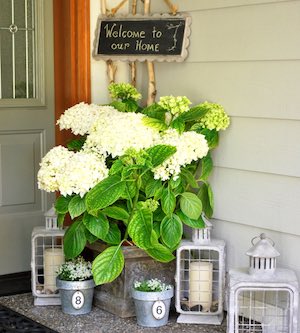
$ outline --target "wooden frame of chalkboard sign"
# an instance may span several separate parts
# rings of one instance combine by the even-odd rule
[[[150,16],[138,15],[129,15],[121,17],[112,17],[100,16],[98,21],[94,46],[93,56],[97,59],[107,60],[140,61],[182,61],[187,57],[188,53],[187,49],[189,44],[191,17],[186,14],[182,13],[180,15],[156,14]]]

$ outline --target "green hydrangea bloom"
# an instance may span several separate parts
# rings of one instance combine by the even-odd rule
[[[128,83],[111,83],[108,88],[110,95],[113,100],[122,99],[120,100],[131,99],[136,101],[138,100],[142,97],[135,87]]]
[[[185,96],[181,96],[175,97],[171,95],[172,96],[166,96],[160,97],[158,104],[166,110],[168,110],[172,115],[176,115],[177,116],[189,110],[189,106],[192,102]]]
[[[211,130],[215,129],[217,131],[221,130],[225,130],[229,125],[230,123],[230,119],[229,117],[224,110],[224,109],[220,104],[205,102],[200,106],[203,106],[209,110],[200,120],[199,123],[202,127]]]
[[[156,200],[150,198],[143,202],[140,202],[141,209],[142,208],[148,209],[152,212],[153,212],[158,208],[159,204],[160,203]]]

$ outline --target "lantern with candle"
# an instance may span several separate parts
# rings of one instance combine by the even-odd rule
[[[35,227],[32,232],[32,246],[31,269],[32,291],[34,298],[34,305],[60,305],[60,298],[56,286],[56,272],[59,266],[64,263],[63,242],[64,231],[58,227],[57,221],[57,217],[55,213],[55,209],[53,207],[45,213],[45,227]]]
[[[187,240],[183,240],[180,246],[177,250],[176,277],[176,299],[175,303],[177,312],[180,314],[176,322],[183,323],[221,324],[223,317],[223,298],[225,279],[225,242],[222,240],[210,239],[212,224],[203,216],[202,216],[206,226],[202,229],[193,229],[192,241]]]
[[[228,333],[239,333],[243,332],[264,333],[297,333],[297,326],[298,296],[298,282],[295,273],[288,269],[282,269],[276,268],[276,260],[280,253],[274,247],[274,243],[271,239],[267,238],[264,233],[259,236],[252,239],[252,246],[246,253],[250,259],[249,269],[245,268],[233,269],[229,271],[229,288]]]

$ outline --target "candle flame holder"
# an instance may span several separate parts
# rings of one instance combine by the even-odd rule
[[[211,223],[204,217],[202,217],[205,223],[205,229],[193,229],[192,241],[187,240],[183,240],[177,250],[176,275],[175,279],[176,285],[176,297],[175,304],[177,312],[180,314],[176,322],[183,323],[208,324],[221,325],[223,318],[223,308],[225,277],[225,242],[222,240],[211,239],[210,234],[212,227]]]
[[[34,305],[61,305],[60,296],[56,287],[56,271],[61,264],[64,263],[63,242],[63,238],[65,231],[57,227],[57,217],[53,207],[45,213],[45,227],[35,227],[32,232],[31,278],[32,288],[32,293],[34,297]]]

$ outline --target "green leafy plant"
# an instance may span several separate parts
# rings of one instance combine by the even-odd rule
[[[64,238],[64,250],[67,258],[74,258],[82,252],[87,242],[92,243],[98,239],[107,244],[107,248],[94,259],[92,268],[94,279],[97,285],[113,281],[122,272],[124,265],[122,246],[125,242],[129,241],[146,252],[151,257],[162,262],[168,262],[174,259],[173,252],[178,246],[183,236],[183,224],[193,228],[202,228],[204,224],[202,216],[212,217],[213,211],[213,193],[208,180],[213,168],[213,164],[210,151],[218,145],[220,129],[226,129],[229,124],[229,118],[221,105],[206,102],[189,108],[191,103],[186,96],[165,96],[160,98],[159,102],[143,108],[138,105],[140,95],[136,89],[128,84],[114,84],[109,87],[113,101],[110,105],[101,106],[92,104],[79,103],[66,111],[57,122],[61,130],[69,129],[80,138],[70,143],[67,148],[58,146],[50,150],[42,160],[38,176],[38,187],[49,192],[59,191],[61,195],[57,198],[55,206],[61,225],[68,214],[73,221]]]
[[[135,281],[133,285],[133,288],[136,290],[146,292],[160,292],[172,289],[172,286],[167,284],[156,278],[154,279],[152,279],[140,281]]]

